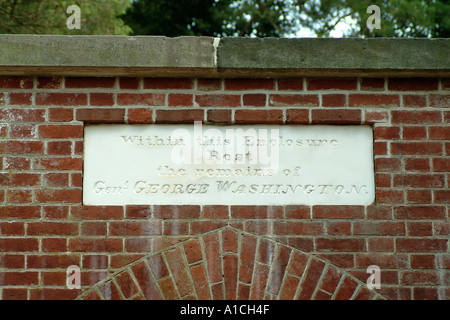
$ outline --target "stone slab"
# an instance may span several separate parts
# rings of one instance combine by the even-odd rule
[[[268,205],[370,205],[375,199],[372,128],[368,126],[334,126],[328,125],[306,126],[262,126],[215,126],[198,123],[194,125],[88,125],[85,129],[85,145],[83,201],[86,205]]]

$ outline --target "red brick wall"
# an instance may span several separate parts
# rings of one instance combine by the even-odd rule
[[[0,83],[0,299],[106,298],[161,299],[211,298],[326,299],[450,299],[449,213],[450,191],[450,80],[429,78],[180,79],[137,78],[13,77],[2,76]],[[91,207],[82,205],[83,127],[84,123],[193,123],[194,120],[224,124],[368,124],[373,126],[376,179],[376,204],[369,206],[216,206],[131,206]],[[369,291],[366,287],[366,267],[374,264],[381,268],[381,290]],[[82,290],[66,289],[66,268],[71,265],[81,266]],[[173,219],[173,209],[178,211],[177,219]]]

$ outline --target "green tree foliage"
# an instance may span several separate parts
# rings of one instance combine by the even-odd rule
[[[86,34],[109,35],[129,34],[131,29],[119,18],[131,4],[131,0],[25,0],[0,0],[0,33],[35,34]],[[66,12],[69,5],[78,5],[81,10],[81,29],[68,29],[66,25],[67,18],[72,14]]]
[[[273,0],[193,0],[189,1],[181,0],[135,0],[123,17],[124,21],[132,27],[135,35],[155,35],[178,36],[182,35],[211,36],[244,36],[271,37],[286,36],[294,34],[301,28],[307,27],[320,37],[328,37],[339,22],[351,21],[351,28],[344,36],[368,37],[450,37],[450,4],[448,0],[290,0],[283,1]],[[368,29],[366,25],[367,18],[372,14],[366,12],[369,5],[378,5],[381,10],[381,29]]]

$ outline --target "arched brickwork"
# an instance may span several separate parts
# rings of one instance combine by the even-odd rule
[[[190,299],[208,300],[263,299],[278,299],[283,300],[300,299],[304,300],[355,299],[386,299],[378,293],[369,290],[364,283],[326,261],[269,238],[250,234],[228,226],[193,238],[150,254],[128,265],[83,293],[78,299],[104,299],[108,300],[127,299],[167,300]]]

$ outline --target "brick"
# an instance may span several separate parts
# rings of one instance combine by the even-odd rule
[[[27,255],[27,267],[34,269],[47,269],[66,268],[72,265],[80,265],[80,255],[68,254],[51,255],[47,254],[37,254],[33,255]]]
[[[357,252],[366,251],[365,240],[357,238],[353,239],[336,239],[320,238],[316,238],[315,241],[317,251],[324,251],[347,252]]]
[[[81,125],[41,125],[38,129],[39,134],[40,138],[47,139],[45,138],[56,139],[62,139],[79,138],[83,138],[83,131],[84,127]]]
[[[285,218],[288,219],[309,219],[310,217],[310,207],[308,206],[304,206],[301,205],[297,206],[286,206],[285,209]]]
[[[0,222],[0,226],[1,234],[7,236],[24,236],[25,234],[25,224],[22,222],[13,222],[7,221],[9,222]]]
[[[66,252],[67,250],[67,242],[66,238],[57,238],[54,237],[50,238],[43,238],[42,241],[41,248],[42,252]]]
[[[154,217],[158,219],[185,219],[200,218],[200,206],[192,205],[181,205],[177,206],[163,205],[154,206]]]
[[[144,89],[192,89],[193,87],[193,80],[191,79],[173,78],[144,78]]]
[[[192,276],[194,287],[198,297],[198,299],[203,300],[210,300],[211,298],[210,290],[209,289],[207,276],[204,264],[200,264],[190,267],[190,272]]]
[[[405,158],[404,160],[405,166],[405,170],[409,171],[424,172],[429,172],[430,170],[430,162],[428,158]]]
[[[2,300],[8,301],[9,300],[27,300],[27,289],[6,288],[5,289],[4,287],[2,294]]]
[[[415,221],[407,222],[408,236],[432,236],[433,234],[433,226],[432,222]]]
[[[272,264],[271,271],[271,275],[270,280],[268,284],[267,290],[275,295],[279,293],[283,279],[289,260],[292,251],[289,247],[281,246]]]
[[[433,166],[433,171],[436,172],[449,172],[450,170],[450,158],[433,158],[432,162]]]
[[[12,122],[45,122],[45,109],[12,109],[0,108],[0,120],[11,123]]]
[[[283,211],[282,207],[272,206],[258,206],[254,207],[250,206],[231,206],[231,217],[235,219],[281,219],[283,215]]]
[[[16,154],[21,155],[43,154],[44,146],[43,142],[39,141],[7,141],[5,146],[4,153],[12,155]]]
[[[94,221],[96,222],[85,222],[81,224],[81,235],[91,236],[100,235],[106,236],[107,234],[107,223],[105,222],[98,222]]]
[[[376,198],[378,203],[383,204],[403,204],[404,202],[404,191],[402,190],[389,190],[377,189],[376,192]]]
[[[152,121],[153,109],[139,108],[128,109],[128,123],[133,124],[147,124],[152,123]]]
[[[88,103],[92,106],[113,106],[114,104],[114,95],[111,93],[90,93],[90,103]]]
[[[158,93],[121,93],[117,95],[117,105],[132,105],[165,106],[165,101],[166,95]]]
[[[431,190],[407,190],[407,200],[409,203],[420,204],[427,204],[431,203],[432,199],[432,194]]]
[[[365,115],[364,113],[365,119],[364,123],[366,124],[370,124],[385,123],[389,122],[389,113],[385,111],[381,111],[365,110]]]
[[[73,238],[69,238],[69,245],[68,247],[71,252],[98,252],[96,253],[105,252],[122,252],[123,248],[122,239],[118,238],[99,238],[75,237]]]
[[[247,235],[243,235],[241,242],[240,259],[239,280],[244,283],[250,284],[252,280],[253,270],[254,270],[256,253],[257,245],[257,240],[253,237]]]
[[[217,232],[212,234],[208,234],[203,237],[203,241],[206,258],[207,264],[207,268],[209,276],[210,283],[218,282],[222,280],[222,265],[220,257],[221,253],[220,252],[220,247],[219,238]]]
[[[361,90],[383,90],[385,85],[385,79],[383,78],[362,78],[360,84]]]
[[[351,78],[323,78],[311,79],[307,79],[307,90],[327,90],[331,89],[338,90],[357,90],[357,79]]]
[[[315,205],[312,210],[314,219],[360,219],[364,217],[364,206],[335,206]]]
[[[404,126],[402,135],[404,140],[422,140],[427,138],[427,128],[423,126]]]
[[[398,95],[386,94],[349,94],[349,107],[396,107],[400,105],[400,99]]]
[[[124,109],[76,109],[76,120],[81,121],[88,123],[124,123],[125,111]]]
[[[142,238],[126,238],[125,241],[125,251],[127,252],[140,253],[140,252],[145,253],[151,251],[151,243],[150,239]]]
[[[324,233],[323,224],[320,222],[299,222],[295,221],[285,222],[281,222],[275,221],[273,224],[273,233],[279,235],[290,235],[294,234],[309,235],[320,235]]]
[[[204,117],[204,111],[199,109],[184,109],[180,110],[156,110],[156,123],[182,123],[191,124],[196,121],[203,121]]]
[[[344,253],[336,253],[330,252],[326,254],[318,254],[317,257],[324,259],[329,261],[334,265],[341,268],[354,268],[354,254]]]
[[[144,262],[141,262],[131,267],[133,273],[138,282],[140,288],[144,296],[148,300],[158,300],[162,299],[162,298],[158,290],[157,286],[153,280],[149,271],[149,270]]]
[[[252,123],[257,124],[283,123],[283,110],[252,110],[240,109],[235,111],[235,122],[238,124],[244,123],[245,124]]]
[[[69,122],[73,120],[74,118],[74,112],[72,108],[49,108],[48,111],[49,117],[49,121],[54,122]]]
[[[256,263],[253,279],[252,283],[251,284],[251,292],[250,299],[253,300],[261,300],[264,296],[264,294],[267,282],[269,271],[269,267],[261,264],[260,263]]]
[[[438,291],[436,288],[420,287],[415,287],[413,288],[414,300],[439,300]]]
[[[184,248],[188,263],[190,264],[199,261],[203,259],[203,256],[201,247],[200,242],[196,239],[192,239],[183,245]]]
[[[52,155],[64,155],[68,156],[71,155],[72,151],[72,142],[70,141],[52,141],[47,143],[47,154]]]
[[[424,95],[403,95],[403,107],[426,107],[427,105],[426,96]]]
[[[9,203],[29,203],[33,202],[32,199],[32,191],[28,190],[18,190],[8,189],[6,195],[6,202]]]
[[[220,79],[203,78],[197,80],[197,88],[198,90],[207,91],[221,90],[222,88],[222,80]]]
[[[445,176],[438,174],[400,174],[394,176],[394,187],[405,187],[420,188],[433,187],[437,188],[444,187],[445,183]]]
[[[141,236],[162,235],[162,223],[159,221],[113,221],[109,223],[109,234],[113,236]]]
[[[388,81],[388,90],[397,91],[421,91],[438,90],[438,79],[432,78],[389,78]]]
[[[429,126],[428,129],[429,139],[432,140],[450,140],[450,126]]]
[[[34,164],[35,170],[56,170],[60,171],[64,170],[75,170],[82,171],[82,158],[63,157],[65,158],[46,158],[34,159],[36,160]]]
[[[113,77],[66,77],[65,80],[65,87],[68,88],[113,88],[115,85],[115,78]]]
[[[241,95],[223,94],[206,94],[202,95],[195,95],[195,102],[201,107],[237,107],[241,105]]]
[[[426,124],[428,123],[433,124],[442,122],[441,117],[441,113],[438,111],[395,111],[395,110],[391,112],[392,120],[392,124]]]
[[[11,89],[32,89],[33,87],[33,79],[32,77],[10,76],[1,76],[0,79],[0,88]]]
[[[438,239],[416,238],[395,238],[396,247],[398,252],[443,252],[447,251],[448,241],[447,239]]]
[[[346,105],[346,95],[342,94],[322,94],[322,106],[325,107],[345,107]]]
[[[239,263],[237,256],[231,254],[223,256],[223,263],[225,294],[225,299],[230,300],[236,300],[237,284],[238,267]]]
[[[246,106],[253,106],[262,107],[266,106],[267,96],[266,94],[244,94],[243,97],[243,105]]]
[[[40,89],[60,89],[62,86],[62,82],[63,78],[61,77],[38,77],[37,80],[37,88]]]
[[[304,109],[289,109],[287,110],[286,111],[286,124],[308,124],[309,122],[309,111]]]
[[[231,110],[208,110],[207,113],[207,121],[213,123],[231,123],[232,121],[232,114]]]
[[[35,252],[39,250],[38,247],[38,239],[34,238],[2,238],[4,239],[0,239],[0,252]]]
[[[87,94],[81,93],[57,93],[54,92],[50,93],[36,93],[36,105],[62,106],[87,105]]]
[[[4,169],[7,170],[15,170],[20,171],[24,170],[29,170],[30,168],[31,161],[27,158],[17,157],[11,157],[9,158],[5,158],[4,163],[5,161]]]
[[[0,185],[4,186],[13,187],[29,187],[38,186],[40,181],[40,175],[36,174],[26,173],[0,173]]]
[[[351,222],[330,221],[327,221],[326,226],[327,234],[330,235],[334,235],[338,236],[341,235],[351,235]]]
[[[309,95],[303,94],[271,94],[269,97],[269,106],[278,107],[290,106],[301,107],[319,107],[319,99],[318,95],[314,95],[310,94]]]
[[[402,166],[401,165],[401,159],[395,158],[379,158],[375,159],[375,168],[376,172],[393,172],[400,171]]]
[[[356,290],[358,286],[358,283],[354,280],[348,277],[345,277],[343,281],[339,287],[335,296],[334,295],[335,300],[350,300]]]
[[[191,94],[169,94],[168,97],[168,105],[171,106],[183,106],[187,107],[189,106],[193,106],[193,95]]]
[[[41,202],[52,203],[56,202],[67,203],[80,203],[82,200],[82,194],[81,190],[63,190],[47,189],[42,190],[38,190],[34,191],[36,201]]]
[[[442,155],[442,144],[437,142],[391,142],[391,154],[394,155]]]
[[[438,204],[450,204],[450,190],[433,190],[434,198],[434,202]]]
[[[32,93],[15,93],[11,92],[9,95],[9,104],[12,105],[31,105],[32,103]]]
[[[278,90],[285,90],[302,91],[303,89],[303,79],[299,78],[301,79],[278,79]]]
[[[9,134],[11,138],[24,139],[31,138],[35,138],[36,136],[36,132],[35,134],[36,127],[33,125],[10,125],[10,132]]]
[[[402,206],[394,208],[394,214],[396,219],[409,219],[407,220],[414,219],[445,219],[445,208],[440,206]]]
[[[1,206],[0,209],[0,219],[31,219],[40,218],[41,213],[40,212],[40,207],[36,206]]]
[[[381,140],[379,139],[388,140],[396,140],[400,138],[400,128],[398,127],[375,127],[374,130],[374,136],[376,140]]]
[[[120,289],[120,290],[126,299],[130,298],[137,293],[138,293],[138,288],[136,284],[134,282],[129,273],[130,272],[122,272],[122,273],[115,277],[115,279]]]
[[[312,110],[312,118],[311,120],[313,124],[361,124],[361,111],[357,110],[334,109],[332,110]]]
[[[429,97],[429,101],[430,107],[444,108],[448,108],[450,105],[450,94],[445,94],[447,95],[441,94],[431,94]]]
[[[363,221],[355,221],[353,227],[353,235],[364,235],[387,236],[392,236],[405,235],[405,224],[402,222],[385,222]]]
[[[328,267],[325,272],[322,281],[321,289],[331,294],[333,294],[335,291],[340,281],[342,274],[335,268]]]
[[[151,218],[152,214],[151,208],[150,206],[138,205],[130,205],[126,206],[126,218],[131,219],[146,219]],[[117,207],[117,211],[119,212],[121,208],[122,207]]]
[[[83,205],[85,206],[71,206],[71,213],[72,217],[76,219],[87,220],[116,220],[123,219],[123,208],[120,206],[89,206]]]
[[[299,293],[296,299],[299,300],[310,300],[317,286],[325,265],[323,262],[315,259],[312,259],[306,270],[304,275],[304,279],[301,284]]]
[[[383,237],[382,238],[376,237],[370,237],[368,241],[368,250],[371,252],[393,252],[394,250],[394,240],[393,238],[389,238]]]
[[[2,286],[17,285],[26,286],[37,285],[38,283],[38,273],[36,272],[1,272],[0,270],[0,277],[2,280]]]
[[[287,275],[286,276],[283,285],[280,291],[280,295],[279,296],[280,300],[293,300],[298,286],[300,281],[300,280],[291,276]]]
[[[139,89],[140,82],[140,78],[130,77],[122,77],[120,78],[119,79],[119,85],[120,89],[136,90]]]
[[[270,79],[225,79],[225,89],[228,90],[260,90],[262,89],[271,90],[275,89],[274,80]]]

